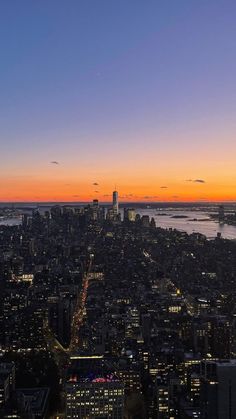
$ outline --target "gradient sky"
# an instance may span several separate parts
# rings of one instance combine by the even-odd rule
[[[103,201],[109,200],[115,185],[124,201],[145,201],[236,200],[236,0],[40,0],[1,0],[0,8],[0,201],[89,200],[95,197]]]

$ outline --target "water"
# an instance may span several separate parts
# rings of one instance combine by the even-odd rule
[[[203,234],[210,239],[215,238],[218,232],[220,232],[223,238],[236,240],[236,226],[233,226],[225,224],[220,224],[211,218],[206,211],[196,211],[184,208],[174,209],[163,208],[159,210],[152,208],[136,208],[136,213],[143,215],[149,215],[150,217],[154,217],[157,226],[163,228],[167,229],[171,228],[186,232],[189,234],[195,232]],[[21,222],[21,218],[15,217],[16,218],[0,219],[0,225],[19,225]],[[184,216],[188,218],[171,218],[174,216]],[[44,212],[47,208],[43,207],[41,212]],[[123,213],[122,208],[120,213]],[[158,215],[160,214],[166,214],[164,215]]]
[[[218,232],[221,233],[222,237],[228,239],[236,239],[236,226],[229,225],[225,224],[220,224],[209,216],[207,212],[200,211],[184,210],[173,211],[164,210],[160,211],[152,209],[137,209],[137,212],[141,215],[148,215],[154,218],[157,226],[163,228],[167,229],[171,228],[186,232],[190,234],[195,232],[203,234],[210,239],[215,238]],[[171,218],[174,216],[182,216],[183,214],[189,218]],[[166,215],[157,215],[161,213],[168,214]],[[194,218],[198,221],[193,221]]]

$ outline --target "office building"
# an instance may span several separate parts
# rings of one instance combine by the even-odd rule
[[[105,418],[122,419],[124,407],[124,384],[112,370],[107,366],[103,356],[91,354],[85,355],[75,355],[70,358],[72,363],[68,373],[68,377],[66,387],[66,418],[71,419],[76,418],[80,419],[91,418]]]
[[[81,419],[90,418],[102,418],[123,419],[124,402],[124,383],[119,380],[111,374],[101,376],[94,374],[90,374],[83,377],[72,376],[66,386],[66,418],[69,419],[77,418]]]
[[[157,388],[157,418],[160,419],[169,419],[169,391],[167,386],[163,385],[158,385]]]
[[[225,206],[221,205],[219,207],[219,221],[222,222],[223,222],[225,218],[225,214],[224,207]]]
[[[23,415],[22,417],[32,419],[44,419],[48,418],[48,413],[49,399],[50,389],[45,387],[38,388],[36,387],[34,388],[26,388],[18,389],[16,393],[17,400],[17,404],[19,408]]]
[[[200,400],[203,419],[231,419],[236,418],[236,400],[235,396],[236,392],[236,360],[225,360],[223,361],[207,361],[202,363],[201,370],[201,385]]]
[[[145,227],[149,227],[150,225],[150,219],[148,215],[143,215],[141,219],[142,226]]]
[[[6,363],[2,362],[4,363],[0,363],[0,407],[4,405],[9,399],[11,397],[12,393],[15,389],[15,365],[12,361],[12,363]]]
[[[136,218],[136,216],[135,209],[131,208],[124,208],[124,221],[135,222]]]
[[[119,210],[118,196],[118,192],[116,191],[114,191],[113,194],[113,210],[115,214],[118,214]]]

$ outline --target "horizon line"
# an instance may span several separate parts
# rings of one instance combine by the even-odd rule
[[[169,204],[198,204],[215,203],[213,204],[220,203],[235,203],[236,205],[236,199],[234,200],[207,200],[185,201],[119,201],[120,204],[153,204],[158,204],[162,203]],[[93,200],[87,201],[74,201],[54,200],[50,200],[34,201],[36,200],[28,201],[1,201],[0,199],[0,204],[38,204],[59,203],[81,204],[86,204],[93,203]],[[97,200],[102,204],[112,204],[112,202],[110,201],[101,201]]]

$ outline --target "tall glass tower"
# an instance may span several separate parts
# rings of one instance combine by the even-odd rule
[[[118,193],[119,192],[115,191],[113,193],[113,209],[116,214],[118,214],[119,209],[118,198]]]

